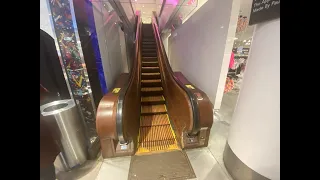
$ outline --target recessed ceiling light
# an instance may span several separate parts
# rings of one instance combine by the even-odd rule
[[[144,6],[145,5],[141,6],[144,7]]]

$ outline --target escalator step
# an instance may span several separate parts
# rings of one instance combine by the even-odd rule
[[[142,41],[147,42],[155,42],[155,40],[153,36],[153,35],[148,36],[150,35],[146,36],[144,36],[142,37]]]
[[[149,80],[141,80],[141,87],[160,87],[162,86],[161,79],[153,79]]]
[[[166,125],[170,125],[169,119],[167,114],[158,114],[160,115],[155,115],[141,116],[141,121],[140,126],[153,126]]]
[[[163,91],[162,87],[142,87],[141,90],[141,96],[152,96],[163,95]]]
[[[156,83],[161,82],[161,79],[154,79],[150,80],[141,80],[142,83]]]
[[[142,42],[155,42],[155,39],[148,38],[144,38],[143,37]]]
[[[142,90],[140,91],[144,92],[148,92],[159,91],[163,91],[163,88],[161,87],[144,87],[140,89]]]
[[[140,143],[144,143],[154,141],[155,141],[174,140],[174,136],[172,131],[170,125],[164,125],[162,126],[140,127],[140,136],[139,141]]]
[[[155,41],[150,41],[146,40],[148,41],[142,40],[142,43],[148,43],[146,44],[150,43],[154,43],[155,45]]]
[[[141,76],[142,80],[155,79],[160,79],[161,78],[160,73],[142,73]]]
[[[152,53],[150,52],[155,53],[158,51],[154,48],[144,48],[143,47],[142,52],[148,53],[146,52],[148,52]]]
[[[142,73],[142,75],[160,75],[160,73]]]
[[[142,57],[157,57],[157,53],[155,52],[142,52]]]
[[[156,57],[142,57],[142,62],[158,62],[158,58]]]
[[[175,140],[176,139],[168,139],[170,140],[153,141],[138,143],[138,150],[136,154],[138,155],[140,152],[141,154],[143,153],[156,151],[169,150],[175,150],[179,149]]]
[[[141,108],[141,114],[144,115],[162,114],[168,113],[167,112],[167,110],[164,104],[160,105],[142,105]]]
[[[156,44],[142,44],[142,49],[147,48],[156,48]]]
[[[142,67],[142,72],[145,73],[150,73],[159,72],[159,67]]]
[[[142,40],[142,45],[148,44],[149,46],[149,44],[154,45],[157,43],[153,41],[149,42],[143,42]]]
[[[151,105],[164,104],[165,102],[165,100],[163,96],[143,96],[145,97],[141,97],[141,104],[144,105]]]
[[[157,62],[142,62],[142,66],[145,67],[158,67],[159,65],[159,63]]]

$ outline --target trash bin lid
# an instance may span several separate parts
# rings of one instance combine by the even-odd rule
[[[41,106],[40,107],[40,111],[43,116],[47,116],[57,114],[69,109],[75,106],[75,103],[73,99],[67,99],[65,100],[61,100],[55,101],[45,104]]]

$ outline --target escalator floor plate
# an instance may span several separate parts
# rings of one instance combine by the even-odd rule
[[[131,159],[129,172],[128,176],[128,180],[149,180],[168,179],[181,180],[197,178],[188,158],[185,152],[177,150],[179,151],[174,151],[149,155],[141,156],[133,156]]]

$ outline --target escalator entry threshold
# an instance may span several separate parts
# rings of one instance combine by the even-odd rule
[[[141,79],[141,110],[140,125],[138,139],[138,148],[136,154],[137,155],[171,151],[180,150],[176,139],[175,134],[170,123],[169,117],[167,112],[166,103],[165,99],[163,95],[163,91],[157,55],[156,44],[152,31],[152,29],[143,28],[142,47],[142,64],[141,71],[142,69]]]

